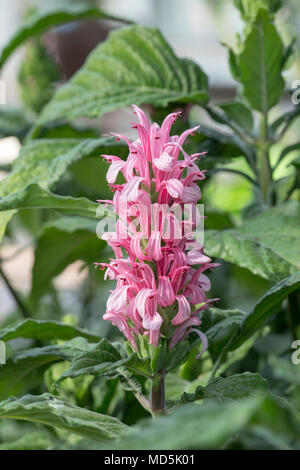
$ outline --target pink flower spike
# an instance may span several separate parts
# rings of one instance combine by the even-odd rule
[[[205,170],[199,170],[197,160],[201,154],[188,154],[183,147],[186,138],[195,133],[199,126],[186,130],[179,136],[170,134],[174,122],[180,116],[179,112],[171,113],[165,118],[161,127],[156,123],[150,123],[147,114],[136,105],[132,106],[138,122],[131,125],[138,135],[134,141],[120,134],[113,134],[117,141],[122,140],[128,144],[128,156],[126,160],[113,155],[102,155],[110,166],[106,176],[109,186],[114,193],[112,200],[102,202],[113,205],[117,218],[114,231],[103,233],[101,237],[113,250],[115,257],[108,262],[95,265],[102,269],[106,268],[105,277],[117,282],[115,289],[110,293],[104,318],[116,325],[136,350],[136,336],[147,338],[154,347],[166,344],[171,349],[180,341],[184,340],[190,332],[195,332],[202,338],[202,353],[207,349],[207,341],[204,334],[195,329],[202,323],[198,315],[217,299],[207,299],[207,293],[211,288],[210,279],[202,273],[216,266],[204,252],[203,243],[195,237],[199,234],[195,230],[203,219],[197,204],[201,196],[199,181],[205,178]],[[121,172],[124,183],[116,184]],[[197,309],[192,311],[191,305],[197,305]]]

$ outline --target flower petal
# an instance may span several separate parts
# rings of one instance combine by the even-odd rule
[[[183,323],[191,317],[191,308],[189,303],[186,297],[182,295],[180,295],[176,297],[176,299],[178,303],[178,311],[177,315],[173,318],[172,323],[174,325],[179,325]]]

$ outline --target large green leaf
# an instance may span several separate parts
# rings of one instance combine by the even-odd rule
[[[244,372],[246,373],[233,375],[225,378],[219,377],[210,382],[206,387],[198,386],[194,393],[184,393],[181,397],[180,402],[189,402],[205,398],[215,398],[221,401],[228,399],[231,400],[240,400],[255,394],[267,392],[268,386],[266,380],[256,373]]]
[[[12,397],[0,403],[0,418],[6,418],[23,420],[43,424],[48,426],[52,426],[99,441],[114,438],[127,431],[129,428],[114,417],[99,414],[70,404],[65,400],[50,394],[44,394],[40,396],[26,395],[18,399]]]
[[[71,364],[70,369],[63,374],[59,381],[60,382],[68,377],[73,378],[86,374],[98,376],[101,375],[108,375],[123,365],[127,362],[127,358],[123,358],[116,348],[104,338],[97,344],[97,345],[87,351],[85,351],[80,355],[74,358]]]
[[[282,301],[292,292],[300,288],[300,272],[298,272],[285,279],[284,279],[274,286],[259,300],[250,314],[246,316],[241,327],[241,331],[233,343],[232,347],[236,347],[241,344],[247,339],[266,322],[268,318],[280,309]]]
[[[212,308],[205,312],[202,321],[202,329],[205,333],[208,339],[209,345],[209,350],[213,357],[217,357],[224,350],[230,339],[239,329],[246,313],[239,310],[223,310],[216,308]]]
[[[264,401],[263,405],[259,410],[249,427],[249,432],[254,432],[258,437],[260,445],[259,448],[299,449],[300,443],[300,415],[298,410],[287,400],[278,396],[272,395],[268,395]],[[254,443],[255,448],[257,448]]]
[[[54,362],[67,360],[71,361],[75,357],[79,355],[84,351],[93,347],[83,338],[76,338],[61,345],[45,346],[46,347],[27,349],[16,353],[9,357],[5,365],[0,367],[0,399],[2,400],[12,395],[19,396],[31,390],[41,382],[41,375],[44,371],[44,366],[48,366]]]
[[[100,138],[98,139],[38,139],[30,142],[22,148],[19,157],[14,161],[13,170],[4,180],[0,181],[0,196],[7,197],[24,189],[31,184],[37,184],[45,190],[52,189],[64,175],[70,166],[84,157],[97,156],[102,153],[124,155],[124,145],[120,145],[116,143],[110,138]],[[74,210],[74,206],[82,207],[90,211],[92,205],[84,200],[74,202],[69,198],[61,199],[47,198],[51,197],[46,193],[42,193],[40,189],[34,187],[27,191],[16,194],[10,198],[2,201],[6,211],[0,214],[0,240],[1,240],[5,230],[6,225],[15,212],[10,209],[9,203],[15,208],[19,204],[25,204],[27,197],[30,203],[33,196],[40,191],[38,198],[37,205],[40,197],[46,205],[59,206],[60,204],[62,209],[65,203]],[[106,173],[106,166],[99,157],[99,178]]]
[[[81,116],[98,117],[105,113],[130,104],[150,103],[156,106],[166,106],[170,103],[184,103],[193,102],[201,105],[208,100],[207,79],[200,67],[190,60],[186,59],[178,59],[159,31],[139,26],[132,26],[111,33],[108,40],[101,44],[92,52],[83,68],[65,85],[59,90],[51,101],[44,109],[39,119],[39,124],[49,122],[59,118],[71,119]]]
[[[47,209],[51,209],[83,216],[95,218],[98,204],[84,197],[77,198],[57,195],[46,190],[36,184],[30,184],[29,186],[6,197],[0,198],[0,211],[8,211],[20,209],[35,209],[40,208]]]
[[[0,330],[0,340],[7,341],[18,338],[24,338],[48,341],[56,339],[65,340],[69,340],[79,336],[84,338],[91,342],[100,340],[98,336],[83,329],[69,325],[64,323],[51,320],[46,320],[26,319],[26,320]]]
[[[120,153],[121,146],[116,143],[110,138],[101,138],[97,139],[39,139],[30,141],[21,149],[20,156],[14,161],[13,170],[5,179],[0,182],[0,196],[6,196],[24,188],[33,183],[39,184],[43,189],[51,189],[65,173],[70,165],[84,157],[92,155],[97,156],[101,153]],[[101,170],[101,159],[99,159],[99,173]]]
[[[239,62],[241,74],[241,82],[243,86],[244,95],[255,110],[265,113],[279,101],[283,91],[284,83],[281,74],[281,69],[283,54],[283,45],[280,37],[266,10],[261,9],[251,26],[245,41],[243,50],[239,57]]]
[[[209,256],[218,257],[244,268],[248,269],[255,274],[275,282],[287,277],[291,274],[300,269],[300,246],[299,242],[300,232],[300,206],[295,200],[291,202],[265,211],[259,215],[248,220],[239,227],[233,230],[227,230],[219,232],[215,231],[207,231],[205,240],[206,246],[206,251]]]
[[[216,402],[207,400],[204,405],[188,404],[177,409],[167,416],[157,417],[154,421],[146,420],[141,424],[133,427],[131,433],[118,442],[110,444],[110,449],[145,449],[150,450],[161,449],[213,449],[218,448],[224,444],[229,438],[237,433],[246,426],[249,421],[261,404],[262,400],[256,396],[236,403],[225,403],[219,404]]]
[[[65,216],[50,222],[45,225],[41,234],[37,241],[34,264],[32,272],[32,283],[31,298],[35,301],[46,291],[49,285],[49,281],[60,273],[70,264],[80,259],[91,263],[95,261],[99,255],[100,251],[106,246],[104,241],[99,239],[96,234],[96,221],[79,217],[69,217]]]
[[[0,57],[0,70],[11,54],[22,44],[28,39],[32,37],[43,33],[52,27],[63,24],[85,19],[106,19],[119,21],[128,23],[128,21],[122,19],[105,13],[99,9],[88,6],[83,3],[81,4],[65,5],[61,7],[53,7],[47,6],[47,9],[42,10],[29,18],[26,22],[24,22],[2,50]]]
[[[226,378],[220,377],[214,380],[205,387],[205,393],[212,397],[213,396],[221,400],[226,399],[233,399],[238,400],[257,393],[260,392],[266,392],[268,389],[268,385],[265,379],[262,378],[259,374],[255,373],[246,372],[242,374],[237,374]]]

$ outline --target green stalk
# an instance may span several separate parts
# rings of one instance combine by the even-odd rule
[[[152,378],[150,399],[151,409],[154,415],[159,415],[165,413],[165,372],[163,369]]]
[[[270,186],[272,182],[272,169],[270,164],[269,155],[269,149],[271,144],[268,138],[268,120],[267,113],[263,113],[261,117],[260,130],[260,138],[257,142],[258,170],[259,180],[261,191],[262,200],[264,203],[268,203],[268,191]],[[271,201],[272,206],[275,201]]]

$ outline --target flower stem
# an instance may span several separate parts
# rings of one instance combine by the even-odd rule
[[[258,143],[257,155],[258,157],[258,168],[259,180],[261,191],[262,201],[266,204],[268,201],[268,194],[269,188],[272,182],[272,169],[270,164],[269,155],[269,151],[270,143],[268,139],[268,127],[267,112],[261,116],[260,131],[260,139]]]
[[[166,371],[162,370],[152,378],[151,390],[150,401],[151,405],[151,409],[154,415],[165,414],[165,372]]]

